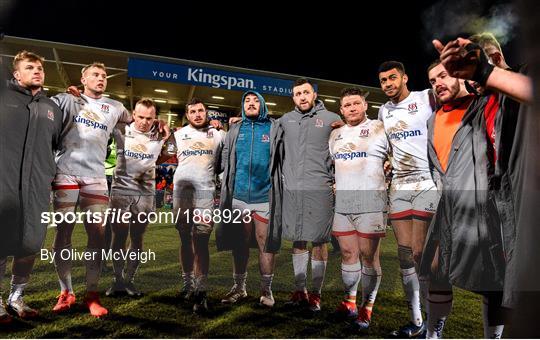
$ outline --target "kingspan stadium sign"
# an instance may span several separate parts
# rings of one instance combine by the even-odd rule
[[[130,77],[171,82],[231,90],[236,90],[240,91],[253,90],[257,91],[261,93],[285,96],[291,96],[293,81],[282,79],[249,74],[232,72],[217,69],[198,67],[187,65],[166,63],[134,58],[130,58],[128,64],[128,76]]]

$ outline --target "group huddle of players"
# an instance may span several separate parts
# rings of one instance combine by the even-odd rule
[[[245,92],[241,101],[242,118],[232,120],[227,134],[217,122],[209,122],[205,103],[193,97],[186,106],[187,125],[171,134],[165,123],[156,119],[156,104],[149,98],[140,99],[131,114],[121,103],[103,96],[107,85],[106,66],[97,62],[83,68],[81,82],[85,89],[79,94],[62,93],[49,99],[41,93],[44,80],[43,57],[23,50],[13,59],[13,79],[7,83],[4,97],[22,96],[37,106],[26,115],[34,114],[55,159],[36,159],[44,164],[54,161],[52,173],[46,166],[44,176],[52,183],[54,211],[66,214],[77,210],[99,214],[111,209],[137,215],[155,211],[155,166],[175,155],[179,161],[174,176],[173,210],[195,212],[177,220],[183,285],[182,298],[193,301],[193,312],[204,313],[208,308],[206,291],[209,268],[209,237],[214,228],[213,219],[195,218],[213,210],[217,176],[221,176],[220,211],[239,211],[244,218],[237,224],[230,220],[215,225],[218,251],[232,250],[234,285],[221,301],[232,305],[246,298],[247,263],[252,238],[258,246],[261,281],[260,305],[271,309],[276,303],[271,289],[275,256],[284,238],[293,242],[292,259],[295,289],[286,305],[316,314],[321,310],[321,295],[328,255],[326,245],[332,234],[339,242],[342,258],[341,269],[345,295],[335,314],[351,321],[357,331],[368,330],[382,274],[379,257],[381,237],[385,236],[388,217],[398,244],[397,256],[411,321],[391,334],[400,337],[440,338],[452,305],[452,284],[484,295],[484,336],[501,337],[506,306],[512,305],[503,293],[510,238],[505,233],[509,219],[501,205],[510,201],[510,193],[491,188],[493,178],[505,176],[500,164],[509,158],[501,141],[505,137],[499,125],[500,117],[518,113],[520,103],[530,102],[527,78],[509,70],[497,41],[488,33],[450,42],[446,46],[433,42],[442,56],[427,69],[431,89],[409,92],[404,64],[396,61],[383,62],[377,76],[388,101],[379,108],[378,120],[368,119],[366,94],[358,88],[344,88],[340,98],[340,116],[325,109],[309,79],[298,79],[292,87],[294,110],[277,119],[269,118],[264,98],[254,90]],[[126,251],[128,256],[113,259],[114,282],[105,294],[142,295],[134,284],[147,223],[136,220],[112,223],[112,251]],[[102,264],[101,250],[105,248],[104,225],[87,221],[85,228],[88,236],[86,270],[86,295],[84,301],[92,316],[101,317],[109,313],[99,300],[98,285]],[[39,313],[24,302],[23,295],[36,256],[31,251],[14,254],[13,276],[6,309],[0,302],[0,323],[11,322],[10,313],[26,319]],[[76,302],[71,279],[72,259],[55,255],[54,262],[61,292],[52,311],[60,313],[70,309]],[[71,237],[75,224],[64,221],[56,226],[53,252],[72,252]],[[104,166],[107,142],[112,133],[117,145],[117,164],[109,193]],[[26,209],[25,197],[20,207],[29,221],[36,221],[36,209]],[[29,200],[42,200],[48,188],[41,186]],[[307,268],[311,258],[312,288],[307,290]],[[6,258],[0,259],[0,281],[5,273]],[[29,153],[25,139],[14,149]],[[39,236],[37,244],[42,244],[44,235]],[[46,210],[46,201],[37,205]]]

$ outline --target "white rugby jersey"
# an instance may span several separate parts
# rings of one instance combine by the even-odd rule
[[[175,192],[177,188],[190,188],[194,190],[199,194],[205,196],[212,194],[215,190],[215,176],[216,174],[215,163],[219,161],[225,137],[225,132],[214,128],[208,127],[197,129],[193,128],[190,124],[174,132],[174,142],[176,146],[176,153],[178,161],[178,165],[173,178]]]
[[[134,123],[126,126],[122,124],[114,129],[113,135],[117,144],[117,162],[113,177],[112,187],[112,191],[117,194],[124,195],[155,195],[155,170],[156,162],[161,152],[164,142],[161,135],[157,131],[157,126],[147,132],[141,132],[137,130]]]
[[[380,107],[378,119],[384,123],[384,127],[392,148],[393,181],[414,182],[430,178],[427,154],[427,143],[428,137],[427,122],[434,111],[435,103],[430,90],[428,89],[423,91],[412,91],[407,98],[396,104],[390,101]]]
[[[329,149],[334,162],[335,171],[336,199],[335,211],[341,213],[360,213],[380,211],[385,210],[386,202],[386,188],[383,164],[388,155],[389,145],[382,122],[368,119],[357,126],[346,125],[331,132],[329,143]]]
[[[118,122],[130,123],[132,119],[131,115],[121,102],[104,97],[95,100],[81,93],[81,97],[76,97],[66,93],[62,93],[51,98],[63,111],[65,124],[62,134],[60,147],[56,155],[57,173],[70,175],[90,177],[105,177],[105,171],[104,164],[109,136]]]

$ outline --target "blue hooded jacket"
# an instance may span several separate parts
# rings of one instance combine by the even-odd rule
[[[247,203],[261,203],[268,202],[271,183],[270,178],[270,136],[271,122],[268,116],[268,110],[264,98],[258,93],[254,91],[247,91],[242,97],[242,121],[239,133],[236,142],[236,174],[233,197]],[[258,97],[260,104],[259,115],[255,118],[251,118],[246,116],[244,108],[244,99],[249,94],[253,94]]]

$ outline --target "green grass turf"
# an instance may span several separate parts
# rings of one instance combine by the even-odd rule
[[[191,311],[192,305],[178,299],[181,281],[178,259],[179,238],[176,229],[170,225],[150,225],[145,236],[145,248],[155,251],[157,260],[141,265],[135,283],[146,293],[142,298],[107,298],[102,294],[102,302],[109,310],[109,316],[104,319],[95,319],[88,314],[81,304],[84,291],[84,265],[80,260],[73,264],[73,282],[78,301],[76,308],[63,315],[56,315],[51,312],[59,289],[53,265],[38,259],[29,285],[26,292],[26,302],[41,312],[38,320],[24,321],[17,319],[10,325],[0,325],[0,338],[66,338],[101,338],[106,337],[139,338],[344,338],[360,337],[381,338],[408,321],[408,313],[401,286],[397,260],[395,238],[390,230],[382,242],[381,257],[383,276],[374,310],[372,324],[368,333],[361,335],[352,333],[345,323],[332,321],[331,314],[343,296],[339,254],[330,254],[322,298],[322,312],[316,318],[307,318],[284,308],[283,303],[288,299],[292,286],[293,278],[290,252],[291,244],[286,242],[277,259],[273,288],[276,301],[276,307],[270,311],[258,308],[259,280],[256,250],[252,248],[248,272],[248,300],[232,307],[220,304],[221,297],[229,290],[232,283],[232,261],[230,252],[217,253],[213,236],[210,243],[211,259],[209,281],[210,313],[206,316],[194,316]],[[455,289],[453,311],[445,329],[445,338],[482,338],[481,298],[477,295]],[[73,246],[80,251],[85,250],[86,238],[84,228],[78,224],[73,235]],[[102,275],[100,289],[103,293],[111,283],[112,274],[110,270]],[[54,231],[49,228],[45,247],[51,249]],[[7,277],[3,283],[4,288],[9,286]]]

